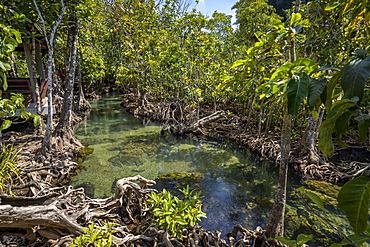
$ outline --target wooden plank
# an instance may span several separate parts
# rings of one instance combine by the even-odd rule
[[[22,93],[25,99],[25,103],[28,103],[33,102],[32,95],[32,91],[30,83],[30,78],[7,78],[7,82],[8,86],[7,90],[3,92],[3,97],[6,98],[10,98],[10,94],[13,93]]]

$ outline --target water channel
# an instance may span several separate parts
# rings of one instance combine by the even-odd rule
[[[265,228],[268,220],[277,186],[278,176],[278,166],[260,158],[255,154],[219,140],[214,142],[204,141],[196,141],[189,138],[180,139],[170,136],[161,136],[160,131],[160,126],[154,123],[144,124],[142,120],[135,118],[125,111],[120,105],[121,100],[119,95],[111,95],[100,100],[92,102],[92,111],[85,121],[79,125],[75,132],[77,137],[95,151],[83,161],[84,167],[78,175],[73,177],[70,184],[76,187],[84,187],[88,196],[96,198],[103,198],[113,196],[115,181],[124,177],[134,176],[138,174],[149,179],[156,179],[158,191],[164,188],[173,191],[177,191],[175,187],[189,183],[197,190],[202,191],[203,210],[207,213],[207,217],[202,220],[200,224],[204,228],[211,231],[216,230],[226,233],[230,232],[235,224],[240,224],[244,227],[254,229],[258,226]],[[298,233],[308,234],[320,230],[319,237],[333,239],[332,233],[325,224],[318,226],[313,225],[316,220],[293,195],[292,191],[302,185],[295,174],[291,173],[289,177],[288,188],[289,195],[287,217],[291,215],[293,223],[287,223],[285,228],[291,228],[291,235]],[[341,226],[344,232],[350,231],[342,215],[331,220],[336,224]],[[322,187],[331,189],[335,187],[321,184],[315,187],[316,192]],[[335,215],[341,214],[335,207],[329,205]],[[322,193],[330,199],[331,194],[323,189]]]

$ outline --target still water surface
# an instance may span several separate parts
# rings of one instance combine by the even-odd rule
[[[235,224],[240,224],[252,230],[258,226],[266,227],[274,196],[276,191],[278,178],[278,167],[245,150],[220,141],[214,144],[204,141],[195,141],[188,138],[180,139],[160,134],[160,126],[156,124],[143,124],[143,121],[135,118],[128,113],[120,106],[121,100],[119,96],[111,96],[92,102],[92,110],[86,121],[80,124],[76,131],[76,136],[95,150],[83,162],[84,168],[78,175],[72,178],[70,184],[76,187],[83,186],[90,197],[101,198],[113,196],[115,181],[124,177],[134,176],[138,174],[149,179],[155,179],[161,175],[177,172],[198,174],[196,182],[192,182],[194,188],[202,191],[203,201],[203,209],[208,215],[200,224],[207,230],[217,230],[225,233],[230,232]],[[157,180],[156,188],[173,190],[176,183],[165,180]],[[301,185],[294,174],[289,174],[288,193]]]

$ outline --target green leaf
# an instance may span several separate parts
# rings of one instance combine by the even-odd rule
[[[278,68],[271,76],[270,81],[275,82],[273,81],[277,81],[284,80],[287,75],[289,75],[290,72],[293,67],[293,64],[291,63],[287,63]]]
[[[236,60],[230,68],[231,69],[232,69],[241,65],[242,65],[247,61],[249,60]]]
[[[275,239],[286,245],[295,247],[296,245],[297,247],[297,244],[295,240],[291,240],[285,237],[277,236],[279,237],[273,238]]]
[[[339,192],[337,200],[338,202],[338,207],[345,212],[348,219],[356,234],[358,235],[366,229],[367,225],[368,217],[368,213],[370,194],[370,178],[362,176],[354,179],[348,182],[343,186]]]
[[[12,123],[12,121],[8,120],[4,120],[1,125],[0,129],[3,130],[4,130],[10,127]]]
[[[322,199],[316,194],[308,191],[306,191],[304,187],[299,187],[301,188],[295,189],[298,191],[310,198],[319,208],[325,211],[326,211],[326,210],[323,203]]]
[[[358,134],[359,136],[358,139],[354,142],[358,143],[366,141],[368,138],[367,132],[370,127],[370,115],[366,114],[367,115],[363,114],[355,118],[358,122]]]
[[[325,211],[326,211],[326,210],[323,203],[322,199],[316,194],[311,192],[306,191],[305,193],[319,208]]]
[[[332,108],[332,109],[328,114],[327,118],[321,125],[319,129],[319,141],[318,145],[320,150],[322,151],[324,155],[328,156],[332,156],[334,152],[334,146],[332,138],[332,135],[334,131],[335,127],[336,120],[349,108],[350,108],[356,105],[356,103],[347,99],[336,101]]]
[[[300,58],[293,62],[293,66],[298,68],[300,71],[305,72],[308,74],[309,74],[317,69],[318,65],[317,63],[310,59],[306,58]]]
[[[297,237],[297,245],[300,246],[301,246],[309,241],[313,239],[313,235],[311,235],[299,234]]]
[[[290,26],[292,26],[299,22],[302,18],[301,14],[299,13],[292,13],[292,14],[290,22]]]
[[[363,96],[365,84],[369,79],[370,75],[370,56],[368,56],[364,59],[355,59],[348,64],[347,64],[345,68],[341,80],[341,85],[343,89],[344,93],[343,99],[350,99],[356,96],[361,100]]]
[[[293,75],[291,80],[289,81],[287,86],[288,92],[288,114],[295,115],[297,115],[299,106],[302,102],[308,95],[309,91],[310,78],[309,77],[306,73],[302,73],[300,77]]]
[[[308,99],[308,103],[312,110],[315,106],[315,102],[319,95],[320,96],[324,91],[326,83],[327,85],[327,80],[324,78],[316,78],[312,80],[310,80],[309,87]]]
[[[334,74],[335,75],[331,78],[327,84],[326,88],[326,92],[327,94],[325,98],[325,106],[329,109],[331,109],[332,105],[332,101],[333,95],[334,90],[340,79],[343,74],[344,69],[341,69],[341,70]]]
[[[368,51],[369,50],[357,49],[355,51],[357,57],[361,59],[367,58],[366,57],[366,55]]]
[[[7,70],[11,70],[11,68],[10,64],[6,62],[0,61],[0,69],[4,72],[9,71]]]
[[[370,236],[362,235],[351,235],[349,236],[348,236],[351,240],[357,244],[357,245],[362,246],[362,244],[366,241],[370,239]]]
[[[340,2],[335,2],[335,3],[328,5],[330,6],[325,7],[325,9],[323,10],[327,11],[337,8],[340,4]]]
[[[320,67],[315,70],[315,71],[319,71],[332,70],[339,70],[342,68],[335,66],[330,65],[327,65]]]
[[[334,132],[336,135],[336,142],[342,147],[346,147],[346,145],[341,139],[343,134],[350,130],[349,124],[350,122],[351,117],[357,113],[357,111],[353,111],[349,110],[349,111],[344,112],[337,120],[335,123],[335,127]]]

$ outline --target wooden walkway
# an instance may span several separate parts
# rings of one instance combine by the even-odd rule
[[[21,93],[25,99],[24,104],[26,107],[26,111],[32,113],[36,113],[35,105],[32,94],[32,89],[31,85],[30,78],[7,78],[8,87],[7,90],[3,92],[3,97],[6,98],[10,98],[12,92],[13,93]],[[42,81],[41,86],[39,83],[39,88],[40,92],[41,102],[45,102],[47,101],[41,99],[47,98],[46,97],[47,93],[47,81],[46,79]],[[48,107],[46,102],[42,107],[41,114],[42,115],[47,115]],[[55,114],[55,109],[53,106],[53,111]],[[16,116],[20,115],[17,111]]]

